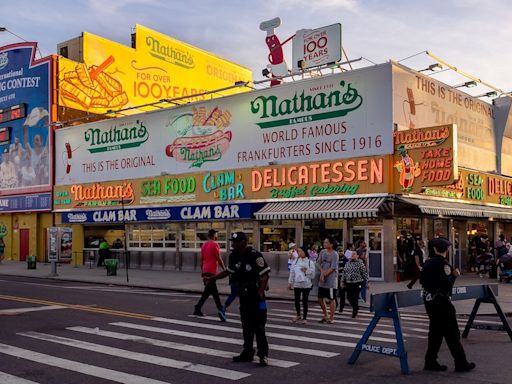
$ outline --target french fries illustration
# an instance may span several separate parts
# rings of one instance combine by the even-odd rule
[[[111,56],[98,66],[94,64],[88,68],[85,63],[80,63],[75,66],[74,70],[63,73],[60,80],[60,94],[63,105],[73,107],[73,103],[78,104],[84,110],[91,112],[104,112],[105,109],[117,109],[122,107],[128,103],[128,97],[120,82],[104,70],[114,62],[114,58]]]

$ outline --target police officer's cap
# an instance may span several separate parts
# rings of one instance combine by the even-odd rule
[[[439,249],[447,249],[451,244],[451,243],[448,239],[443,237],[438,237],[440,238],[434,238],[432,241],[432,246]]]
[[[247,241],[247,235],[243,232],[236,232],[232,234],[230,240],[234,242],[239,241]]]

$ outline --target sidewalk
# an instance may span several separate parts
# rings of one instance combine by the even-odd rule
[[[58,276],[51,276],[51,265],[47,263],[38,263],[36,269],[27,270],[27,263],[23,262],[9,261],[4,260],[0,265],[0,275],[20,276],[36,278],[49,278],[57,280],[79,282],[160,289],[196,293],[202,292],[203,286],[199,273],[195,272],[149,270],[129,269],[127,278],[125,269],[118,269],[116,276],[107,276],[106,269],[94,267],[90,268],[88,264],[81,266],[75,266],[68,264],[58,264],[57,269]],[[512,284],[498,283],[497,281],[479,277],[472,274],[466,274],[457,279],[457,285],[499,284],[499,290],[498,301],[502,309],[508,317],[512,316]],[[275,299],[293,300],[293,291],[287,290],[287,279],[283,277],[276,277],[271,274],[268,298]],[[399,283],[371,282],[369,294],[386,292],[407,290],[404,282]],[[474,304],[473,300],[454,302],[459,314],[469,314]],[[220,294],[229,294],[228,279],[217,281]],[[488,304],[482,304],[478,314],[495,314],[494,306]],[[414,288],[420,289],[419,282]],[[422,311],[422,307],[412,307]]]

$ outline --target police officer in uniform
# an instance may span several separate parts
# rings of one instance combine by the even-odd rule
[[[447,366],[439,364],[437,357],[444,337],[455,362],[455,372],[466,372],[475,368],[475,364],[468,362],[462,345],[460,341],[460,333],[456,317],[456,312],[451,300],[452,289],[456,277],[460,275],[459,270],[452,267],[446,259],[448,249],[451,244],[448,239],[440,237],[430,240],[435,252],[424,265],[420,280],[423,287],[423,295],[424,303],[429,319],[428,347],[426,352],[424,369],[431,371],[445,371]]]
[[[252,362],[255,352],[253,345],[255,335],[260,366],[268,366],[268,344],[265,333],[265,326],[267,319],[267,311],[265,297],[265,291],[267,287],[270,269],[261,253],[247,246],[247,235],[243,232],[237,232],[232,234],[231,240],[233,245],[233,250],[229,256],[228,269],[214,276],[205,279],[205,283],[223,278],[230,275],[237,288],[240,301],[240,311],[244,341],[243,349],[240,355],[233,357],[233,362]]]

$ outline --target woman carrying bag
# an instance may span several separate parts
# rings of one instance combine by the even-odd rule
[[[359,260],[357,252],[353,251],[351,255],[351,259],[346,263],[342,273],[341,281],[345,288],[348,300],[352,307],[352,319],[357,316],[359,308],[358,302],[361,285],[366,284],[368,280],[368,275],[367,270],[363,262]]]
[[[309,296],[312,286],[312,279],[315,274],[315,265],[307,256],[307,250],[302,247],[297,249],[298,257],[290,267],[290,271],[288,283],[288,288],[294,290],[296,312],[297,316],[293,321],[293,323],[298,323],[307,324],[308,303]],[[301,298],[302,296],[303,314],[301,318]]]

